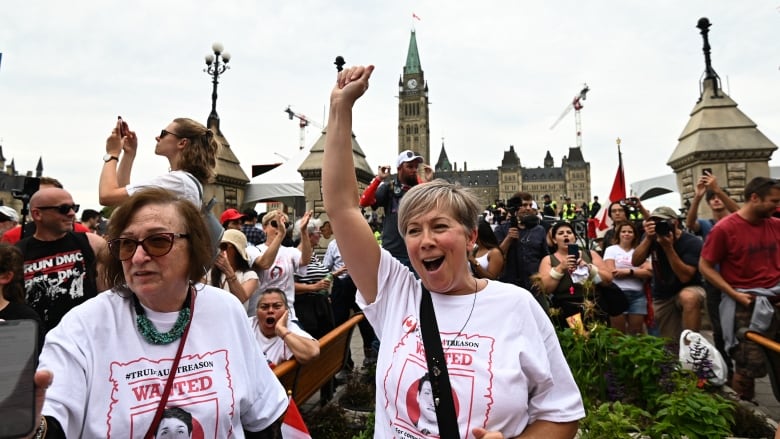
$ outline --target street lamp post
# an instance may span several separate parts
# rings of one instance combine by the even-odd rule
[[[221,43],[215,42],[212,46],[213,54],[207,54],[205,57],[205,62],[208,67],[203,70],[212,77],[213,90],[212,91],[212,105],[208,126],[211,126],[212,119],[217,122],[219,118],[216,111],[217,89],[219,76],[231,67],[227,65],[231,58],[230,53],[224,52],[224,48]]]

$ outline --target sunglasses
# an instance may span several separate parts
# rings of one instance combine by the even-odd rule
[[[124,261],[132,258],[136,251],[138,246],[141,245],[145,252],[150,256],[159,257],[166,255],[171,251],[175,238],[186,238],[190,235],[186,234],[167,232],[151,234],[142,240],[137,240],[130,238],[116,238],[108,242],[109,250],[113,257],[120,261]]]
[[[77,214],[81,206],[77,204],[63,204],[58,206],[41,206],[36,209],[43,210],[57,210],[59,214],[66,215],[69,213],[71,209]]]
[[[184,136],[179,135],[175,133],[170,132],[164,129],[162,129],[159,136],[161,139],[165,137],[165,136],[169,134],[174,136],[178,138],[184,138]]]
[[[269,223],[269,225],[275,228],[279,228],[279,223],[275,220],[271,220]],[[284,222],[285,227],[288,228],[292,225],[290,222]]]

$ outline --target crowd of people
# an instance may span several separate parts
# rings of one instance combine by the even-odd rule
[[[132,182],[130,176],[138,145],[136,134],[121,118],[108,136],[99,184],[100,202],[114,208],[110,218],[87,208],[76,221],[80,207],[56,179],[44,178],[29,200],[29,222],[22,228],[18,211],[0,205],[0,319],[34,319],[41,327],[39,367],[35,377],[40,424],[32,437],[99,437],[111,432],[136,437],[196,429],[214,437],[276,437],[289,400],[270,369],[291,357],[305,364],[319,356],[318,339],[359,311],[368,318],[360,324],[365,363],[376,365],[376,437],[427,437],[457,433],[485,439],[535,434],[571,439],[584,412],[582,401],[556,337],[556,329],[581,329],[595,319],[628,334],[651,333],[677,342],[683,330],[702,331],[703,321],[710,320],[715,344],[729,365],[730,385],[747,401],[755,396],[755,379],[768,373],[755,344],[735,338],[738,329],[750,326],[776,339],[779,327],[774,311],[780,291],[780,181],[758,176],[747,183],[739,206],[709,171],[699,178],[686,217],[663,205],[649,212],[636,197],[606,204],[612,226],[594,246],[576,229],[576,220],[594,218],[602,207],[597,198],[579,207],[566,198],[560,207],[547,195],[538,203],[530,193],[518,192],[500,205],[484,209],[467,189],[435,178],[433,170],[413,150],[399,153],[393,170],[383,165],[358,199],[351,148],[352,108],[367,89],[373,66],[342,70],[333,88],[323,167],[324,216],[305,211],[297,219],[278,209],[258,215],[253,208],[220,212],[221,238],[214,243],[201,213],[203,186],[213,178],[218,142],[212,130],[189,118],[175,118],[156,137],[155,153],[168,159],[169,172],[145,182]],[[702,200],[711,211],[711,220],[696,217]],[[384,214],[377,230],[377,216],[365,214],[367,208]]]

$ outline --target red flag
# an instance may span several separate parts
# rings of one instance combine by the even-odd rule
[[[282,426],[282,436],[286,439],[312,439],[299,411],[291,396],[290,396],[288,409],[285,415]]]
[[[412,15],[413,18],[419,20],[417,21],[421,21],[421,18],[414,13]]]
[[[626,198],[626,187],[622,159],[622,154],[618,143],[618,149],[619,163],[618,168],[609,197],[610,204],[612,203]],[[599,230],[605,230],[609,228],[611,224],[611,220],[608,216],[609,204],[605,210],[599,223]]]

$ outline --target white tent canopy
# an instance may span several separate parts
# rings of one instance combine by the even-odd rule
[[[273,200],[282,202],[288,205],[293,205],[296,198],[304,199],[304,183],[298,169],[309,153],[308,148],[299,151],[296,155],[284,163],[273,169],[263,174],[254,177],[246,187],[244,203],[249,204],[260,202]]]

